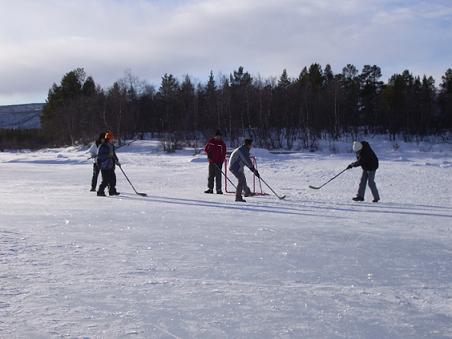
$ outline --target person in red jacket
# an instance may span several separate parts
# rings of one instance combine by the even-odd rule
[[[214,186],[214,178],[216,183],[216,190],[217,194],[223,194],[221,185],[222,166],[226,156],[226,146],[222,138],[221,132],[217,130],[214,137],[211,138],[205,146],[205,151],[207,155],[209,162],[208,189],[204,193],[212,194]]]

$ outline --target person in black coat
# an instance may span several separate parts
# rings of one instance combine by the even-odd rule
[[[350,168],[361,166],[363,170],[360,182],[358,191],[357,196],[352,199],[355,201],[364,201],[364,198],[366,186],[368,184],[371,190],[373,197],[373,202],[378,202],[380,199],[379,193],[374,180],[376,172],[379,166],[378,158],[375,153],[371,148],[368,142],[364,141],[359,142],[355,141],[353,144],[353,150],[356,154],[357,160],[349,165],[348,165],[347,169],[352,169]]]
[[[102,182],[99,186],[97,193],[97,196],[106,196],[104,191],[107,186],[109,187],[109,196],[121,194],[116,191],[116,182],[115,167],[116,165],[120,166],[118,158],[115,151],[115,146],[113,145],[113,141],[114,137],[112,131],[106,131],[103,143],[99,147],[97,158],[99,167],[101,171],[102,177]]]

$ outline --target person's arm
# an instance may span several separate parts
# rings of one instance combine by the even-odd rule
[[[243,162],[250,170],[254,172],[254,167],[252,163],[250,158],[249,153],[245,154],[243,153],[245,152],[240,151],[240,157]]]
[[[119,166],[121,166],[121,165],[118,158],[116,152],[115,153],[115,148],[113,145],[113,159],[115,164]]]
[[[358,154],[357,156],[357,160],[356,161],[349,164],[347,168],[348,169],[355,168],[353,167],[358,167],[362,165],[362,154]]]
[[[227,148],[225,143],[223,141],[222,146],[222,160],[224,161],[226,157],[227,152]]]
[[[95,158],[97,155],[98,148],[94,142],[89,149],[88,151],[91,156],[91,158]]]
[[[205,146],[204,151],[205,149],[205,152],[207,155],[209,161],[210,161],[212,157],[211,150],[212,146],[211,148],[210,140]]]

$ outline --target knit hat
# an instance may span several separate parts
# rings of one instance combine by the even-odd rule
[[[363,147],[362,143],[357,141],[355,141],[354,140],[353,145],[352,147],[354,152],[359,152]]]
[[[115,138],[114,137],[114,136],[112,132],[111,131],[107,131],[105,134],[105,139],[109,141]]]

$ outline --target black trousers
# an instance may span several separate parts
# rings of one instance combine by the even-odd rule
[[[222,163],[210,163],[209,161],[209,169],[208,184],[208,188],[212,190],[213,190],[214,186],[214,180],[215,182],[217,191],[221,191],[222,187],[221,178],[222,180],[222,174],[221,170],[222,166]]]
[[[93,190],[96,189],[98,178],[100,171],[100,169],[97,163],[93,163],[93,172],[91,184],[91,187]]]
[[[109,189],[109,194],[116,192],[116,177],[114,169],[107,169],[105,170],[101,170],[102,176],[102,182],[99,187],[99,192],[104,192],[105,189],[108,185]]]

